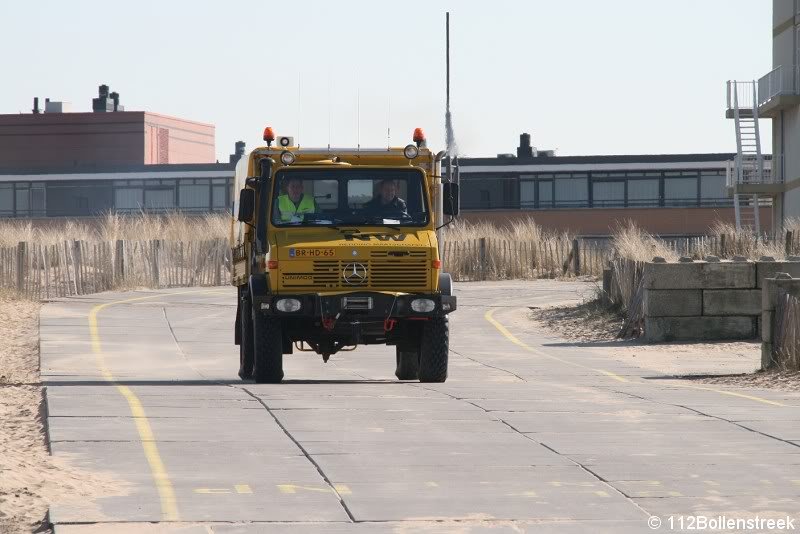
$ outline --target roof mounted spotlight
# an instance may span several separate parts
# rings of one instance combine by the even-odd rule
[[[404,148],[403,152],[405,157],[410,160],[414,159],[418,156],[419,152],[419,148],[413,144],[409,144]]]
[[[295,155],[291,151],[285,150],[281,153],[280,158],[282,164],[288,166],[294,163],[296,159]]]
[[[264,130],[263,135],[263,140],[268,143],[267,144],[268,147],[271,147],[271,143],[275,140],[275,135],[273,130],[272,127],[267,126]]]
[[[278,139],[278,144],[282,147],[287,147],[292,146],[294,145],[294,141],[293,137],[285,136],[280,136]]]

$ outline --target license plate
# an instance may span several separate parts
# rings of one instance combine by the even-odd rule
[[[309,257],[333,257],[335,254],[335,250],[332,248],[308,248],[304,249],[296,248],[290,248],[289,253],[290,257],[302,258]]]

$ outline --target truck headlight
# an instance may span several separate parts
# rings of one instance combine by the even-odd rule
[[[300,300],[293,298],[284,298],[277,300],[275,305],[278,310],[282,312],[295,312],[301,309],[301,304]]]
[[[435,303],[433,300],[425,298],[419,298],[411,301],[411,307],[413,311],[418,312],[429,312],[433,311],[435,307]]]

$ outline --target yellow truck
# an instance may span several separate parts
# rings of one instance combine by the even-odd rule
[[[437,234],[458,215],[458,184],[440,176],[444,152],[430,152],[421,129],[414,130],[413,143],[401,148],[370,149],[299,148],[291,137],[276,137],[270,127],[264,131],[266,146],[256,149],[237,163],[231,232],[232,284],[238,288],[235,341],[240,348],[239,377],[261,383],[279,383],[283,378],[283,356],[298,351],[317,352],[326,361],[340,350],[353,350],[357,345],[382,344],[396,346],[396,376],[401,380],[444,382],[447,378],[449,342],[448,314],[457,309],[451,278],[443,269]]]

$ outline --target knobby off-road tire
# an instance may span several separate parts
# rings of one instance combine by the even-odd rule
[[[419,378],[420,382],[445,382],[448,370],[449,338],[449,326],[447,317],[433,318],[425,322],[422,331],[420,349]]]
[[[252,378],[254,361],[253,340],[252,315],[250,312],[250,302],[243,299],[240,303],[241,309],[239,315],[239,323],[236,327],[240,329],[240,368],[238,374],[242,380],[248,380]]]
[[[280,321],[276,319],[266,317],[253,308],[252,313],[253,320],[254,362],[253,377],[256,383],[280,383],[284,376],[283,370],[282,329]]]
[[[397,365],[395,373],[396,377],[400,380],[417,380],[419,377],[419,366],[420,356],[418,351],[411,351],[403,350],[401,351],[399,347],[396,347],[396,361]]]

